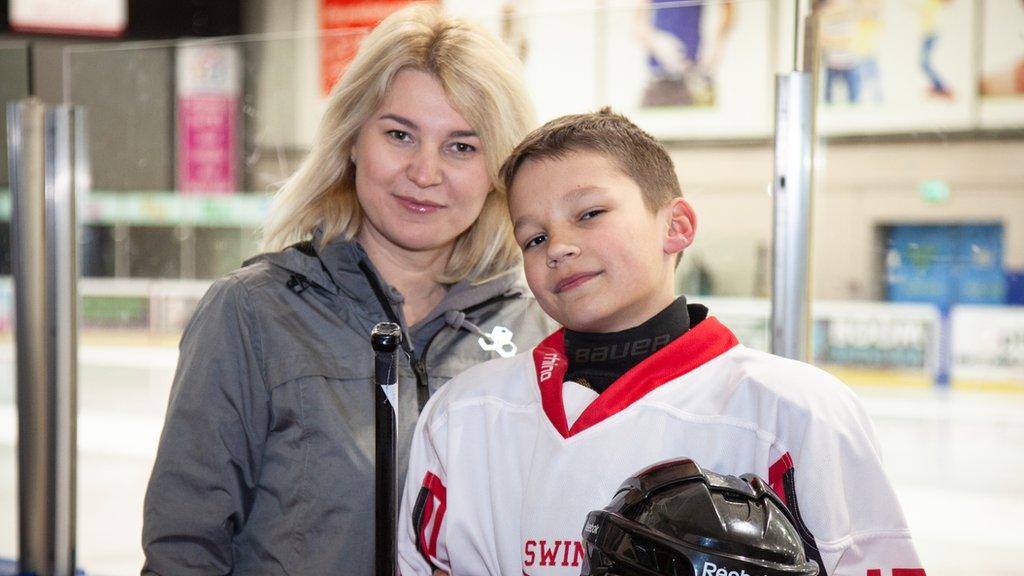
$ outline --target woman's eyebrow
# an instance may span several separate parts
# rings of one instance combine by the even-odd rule
[[[392,113],[385,113],[378,118],[381,120],[390,120],[402,125],[411,130],[420,131],[420,126],[411,120],[402,116]],[[479,138],[479,134],[473,130],[454,130],[448,133],[448,138]]]
[[[418,130],[419,126],[411,120],[395,114],[391,113],[385,113],[380,116],[380,120],[391,120],[395,122],[413,130]]]

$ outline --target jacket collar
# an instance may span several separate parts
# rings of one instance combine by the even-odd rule
[[[369,282],[360,267],[361,262],[375,275],[386,293],[392,307],[398,307],[403,301],[402,295],[383,280],[362,247],[354,240],[335,239],[325,244],[322,243],[322,234],[318,229],[314,234],[310,254],[296,246],[292,246],[282,251],[263,255],[269,263],[302,276],[311,283],[333,294],[342,294],[361,306],[375,308],[380,305]],[[515,268],[482,283],[472,284],[464,279],[451,287],[442,301],[420,324],[429,323],[451,310],[464,310],[502,296],[512,297],[526,292],[521,270]]]

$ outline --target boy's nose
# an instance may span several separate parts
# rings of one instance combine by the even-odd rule
[[[553,269],[558,267],[568,259],[573,257],[579,254],[579,249],[575,244],[564,242],[551,242],[549,245],[547,266]]]
[[[413,183],[422,188],[433,186],[440,184],[443,179],[440,163],[440,159],[436,153],[430,150],[422,149],[415,153],[407,169],[407,176]]]

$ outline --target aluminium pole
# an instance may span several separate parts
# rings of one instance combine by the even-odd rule
[[[15,333],[18,422],[19,569],[24,574],[63,576],[73,574],[75,565],[76,389],[76,254],[75,185],[84,179],[76,158],[83,150],[75,145],[75,113],[68,107],[47,110],[39,101],[32,99],[8,105],[8,135],[12,198],[12,269],[14,277],[16,322]]]
[[[773,354],[804,361],[809,360],[811,323],[810,306],[810,250],[813,182],[813,156],[815,133],[815,87],[817,16],[813,11],[804,21],[803,50],[799,50],[801,35],[798,27],[794,32],[793,72],[776,75],[775,140],[774,155],[771,342],[771,350]],[[796,0],[796,22],[800,23],[801,1]]]
[[[76,193],[79,187],[85,185],[83,111],[70,106],[62,105],[49,108],[46,115],[46,164],[47,242],[46,246],[47,272],[50,300],[47,305],[50,318],[54,390],[55,478],[54,511],[55,515],[53,548],[54,572],[55,576],[71,576],[75,573],[76,555],[77,404],[77,240]]]

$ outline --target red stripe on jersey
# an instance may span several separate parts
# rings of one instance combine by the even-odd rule
[[[769,472],[768,476],[769,484],[774,491],[784,503],[788,506],[789,504],[787,500],[784,483],[785,474],[794,468],[793,462],[790,455],[787,451],[774,463],[769,468]],[[879,575],[874,575],[868,574],[868,576],[881,576]]]
[[[533,351],[537,377],[541,393],[542,406],[550,422],[563,437],[569,437],[569,432],[562,399],[562,385],[568,364],[565,352],[564,335],[564,329],[560,329],[544,339]]]
[[[893,568],[892,572],[892,576],[926,576],[926,571],[922,568]]]
[[[868,569],[867,572],[866,576],[882,576],[881,574],[881,570],[879,569]]]
[[[559,330],[546,338],[532,351],[543,408],[552,425],[566,439],[623,410],[656,388],[712,360],[738,344],[737,338],[714,317],[709,317],[626,372],[586,408],[570,429],[567,424],[562,396],[562,387],[568,364],[564,344],[564,330]]]
[[[446,509],[446,488],[440,478],[428,471],[425,476],[422,486],[429,492],[430,496],[425,503],[424,510],[419,531],[422,552],[432,558],[436,558],[437,544],[441,526]],[[429,541],[427,537],[427,526],[432,528]],[[434,498],[438,501],[436,513],[434,513]]]

